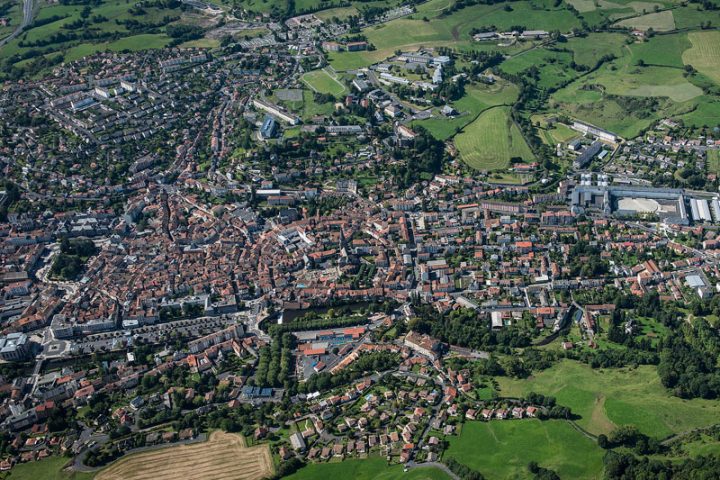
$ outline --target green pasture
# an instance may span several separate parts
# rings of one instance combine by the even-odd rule
[[[439,469],[430,467],[416,468],[404,473],[402,465],[389,465],[384,458],[376,457],[371,457],[367,459],[351,459],[340,462],[320,463],[311,464],[301,469],[297,472],[285,478],[289,480],[324,480],[334,478],[361,480],[449,480],[449,476]]]

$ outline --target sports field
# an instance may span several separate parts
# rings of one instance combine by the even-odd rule
[[[693,46],[682,54],[682,59],[685,64],[691,65],[696,69],[716,82],[720,84],[720,32],[716,31],[709,31],[707,32],[692,32],[687,35]]]
[[[497,107],[486,111],[473,122],[465,127],[462,132],[455,137],[455,144],[464,162],[473,168],[483,171],[501,170],[509,167],[511,158],[518,157],[525,161],[533,160],[534,156],[521,134],[520,130],[510,117],[509,107]]]
[[[641,366],[636,369],[592,369],[587,365],[567,359],[547,370],[539,372],[529,379],[519,380],[500,378],[500,395],[511,397],[523,396],[532,391],[556,397],[558,403],[571,408],[572,412],[582,417],[576,423],[593,434],[607,433],[619,425],[634,424],[645,434],[660,438],[695,428],[716,423],[720,417],[720,402],[699,399],[685,400],[672,396],[661,384],[654,366]]]
[[[513,478],[533,478],[527,469],[528,462],[535,461],[543,467],[554,470],[562,479],[602,479],[602,459],[604,452],[595,442],[576,430],[567,422],[563,420],[542,421],[533,419],[481,422],[467,422],[463,425],[460,436],[448,437],[449,447],[443,457],[451,457],[479,471],[489,480],[497,480]]]
[[[427,467],[411,469],[407,472],[403,472],[403,467],[399,465],[389,466],[384,458],[376,457],[372,457],[363,460],[355,459],[346,460],[341,463],[316,463],[308,465],[292,475],[284,478],[288,480],[326,480],[330,479],[377,480],[449,480],[449,476],[441,470]]]
[[[311,89],[319,93],[330,94],[336,96],[343,94],[346,90],[345,86],[331,74],[325,70],[321,69],[305,73],[302,78],[303,82],[307,84]]]
[[[212,433],[207,442],[165,448],[128,456],[112,464],[97,475],[95,480],[166,480],[200,478],[210,478],[218,480],[252,480],[269,476],[274,472],[271,455],[267,445],[246,447],[244,439],[238,435],[217,431]]]

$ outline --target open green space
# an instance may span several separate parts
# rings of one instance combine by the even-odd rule
[[[389,57],[397,50],[416,50],[422,47],[448,46],[463,49],[478,46],[470,37],[471,28],[486,26],[494,26],[501,31],[520,24],[528,29],[539,30],[558,30],[566,32],[579,25],[579,20],[566,9],[561,7],[554,7],[550,1],[533,2],[519,1],[511,4],[510,11],[505,10],[503,5],[472,5],[446,16],[439,16],[442,12],[442,6],[435,16],[427,12],[428,21],[418,18],[401,18],[363,31],[371,44],[375,46],[376,50],[364,52],[347,52],[330,55],[330,61],[334,68],[339,71],[370,65]],[[502,50],[502,47],[492,46],[493,50]]]
[[[144,5],[140,7],[133,3],[116,0],[106,0],[93,5],[41,3],[33,24],[21,35],[0,49],[0,60],[7,60],[12,64],[23,65],[40,55],[50,58],[63,54],[65,61],[71,61],[98,51],[110,50],[114,51],[159,48],[166,46],[172,40],[164,33],[166,25],[174,23],[185,15],[180,8],[168,8]],[[146,33],[151,29],[155,33]]]
[[[477,421],[465,423],[459,436],[448,438],[449,446],[444,458],[451,457],[482,473],[489,480],[533,478],[526,468],[529,462],[536,461],[540,466],[554,470],[562,479],[602,479],[602,459],[604,452],[595,442],[573,428],[568,422],[560,420],[543,421],[532,419],[482,422]]]
[[[649,436],[663,438],[673,434],[716,423],[720,417],[720,402],[700,399],[684,400],[673,396],[661,385],[655,366],[641,366],[637,368],[607,369],[593,369],[585,364],[565,359],[549,369],[536,373],[530,379],[517,380],[505,378],[499,378],[501,396],[516,397],[525,395],[531,391],[556,397],[558,404],[570,407],[573,413],[581,417],[576,423],[593,434],[607,433],[617,426],[632,424]]]
[[[646,31],[650,29],[657,31],[670,31],[675,29],[675,24],[673,12],[667,9],[666,11],[656,12],[622,20],[616,23],[616,26],[638,29],[639,30]]]
[[[413,125],[420,125],[427,129],[434,137],[440,140],[445,140],[451,137],[464,127],[475,120],[482,111],[497,105],[510,105],[517,99],[518,91],[516,86],[498,78],[494,85],[487,85],[482,83],[467,85],[465,95],[460,99],[451,103],[460,115],[453,118],[446,118],[437,112],[434,117],[424,120],[413,122]]]
[[[363,460],[352,459],[341,462],[321,463],[310,464],[292,475],[285,477],[289,480],[323,480],[337,478],[360,480],[394,480],[398,479],[417,480],[449,480],[449,476],[439,469],[426,467],[412,469],[407,472],[403,472],[403,465],[389,465],[384,458],[376,457],[371,457]]]
[[[519,129],[510,116],[509,107],[497,107],[488,110],[483,113],[473,122],[465,127],[462,132],[455,137],[455,144],[463,161],[473,168],[482,171],[490,171],[508,168],[512,158],[519,158],[523,161],[529,161],[534,159],[534,155],[525,141]]]
[[[720,85],[720,32],[716,31],[708,31],[706,32],[689,32],[688,37],[693,46],[682,53],[682,59],[685,64],[691,65],[696,69]]]
[[[52,456],[44,460],[16,465],[11,471],[7,479],[12,480],[88,480],[93,479],[94,473],[85,473],[64,471],[63,467],[69,462],[68,458],[60,456]]]
[[[336,96],[340,96],[346,91],[346,87],[337,79],[325,70],[321,69],[305,73],[302,78],[303,82],[307,84],[311,89],[319,93],[330,94]]]
[[[707,168],[710,173],[720,174],[720,150],[715,149],[713,150],[707,150]]]

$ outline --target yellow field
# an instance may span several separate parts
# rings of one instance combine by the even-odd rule
[[[692,48],[685,51],[682,56],[683,63],[691,65],[701,73],[709,77],[716,82],[720,83],[720,32],[714,31],[709,32],[692,32],[687,35],[692,44]]]
[[[267,445],[246,448],[244,439],[238,435],[217,431],[212,433],[207,442],[171,447],[132,455],[115,462],[96,476],[95,480],[167,480],[200,478],[218,480],[251,480],[263,478],[273,473],[272,459]]]

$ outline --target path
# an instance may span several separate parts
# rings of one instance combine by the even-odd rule
[[[439,469],[446,473],[448,476],[454,480],[461,480],[460,477],[453,472],[444,464],[437,462],[425,462],[421,463],[410,462],[405,466],[409,470],[417,468],[424,468],[431,467]]]

